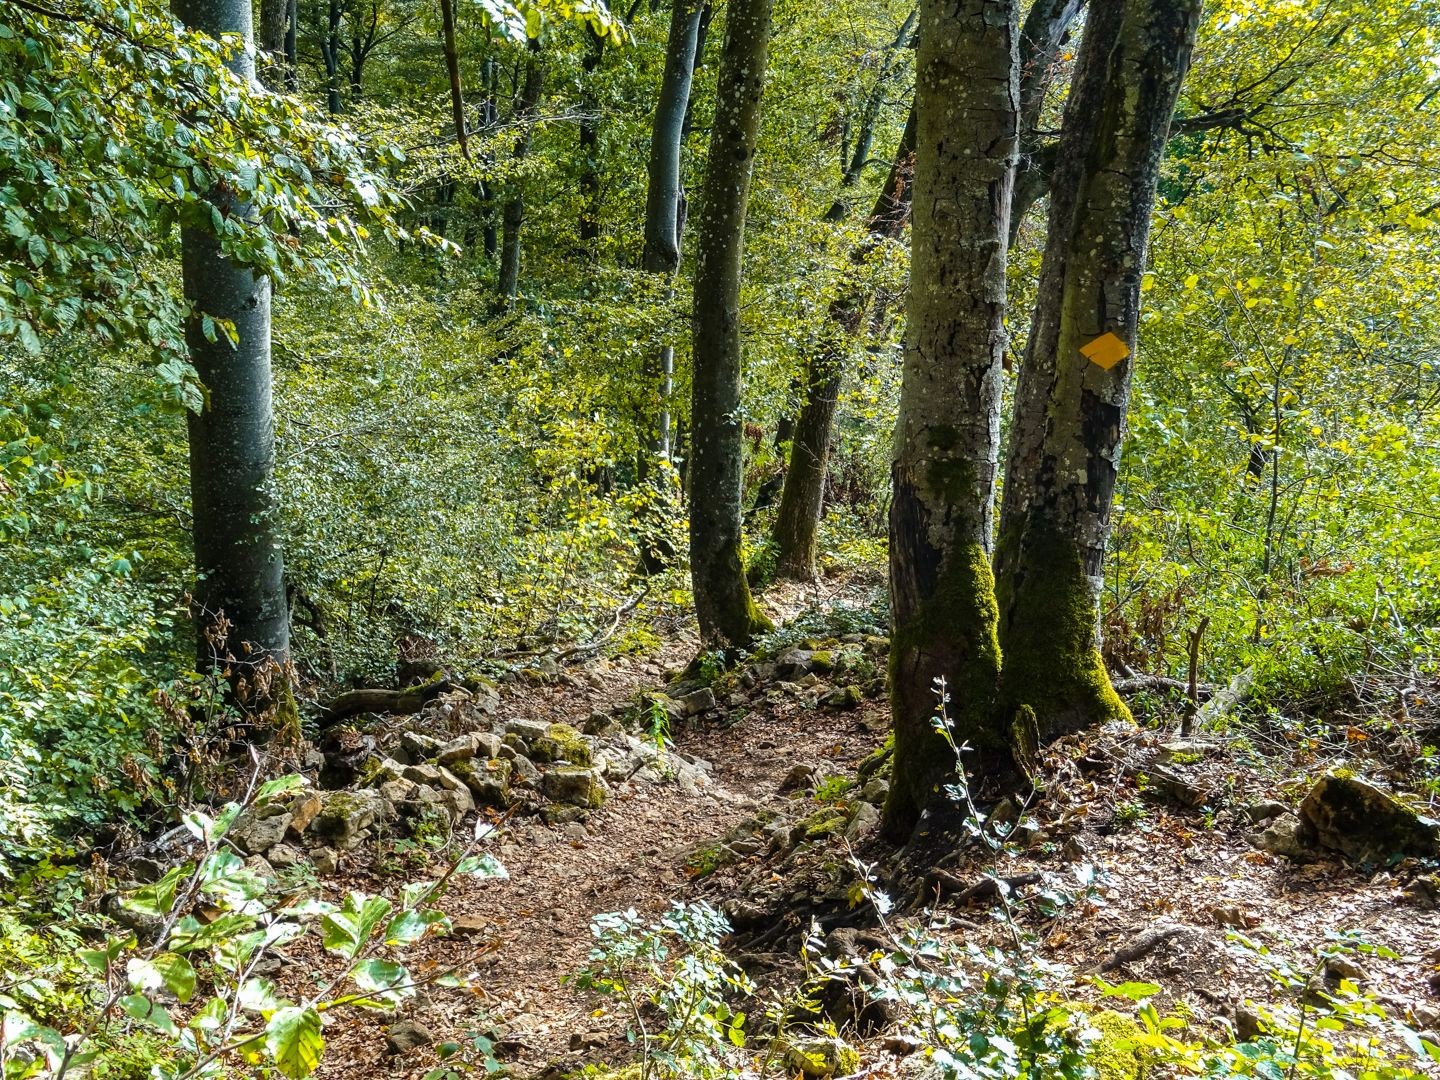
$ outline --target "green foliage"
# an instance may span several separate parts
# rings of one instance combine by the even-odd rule
[[[575,979],[576,985],[618,998],[632,1017],[628,1037],[639,1044],[641,1079],[668,1077],[703,1080],[734,1075],[734,1052],[745,1045],[745,1013],[733,1010],[726,999],[755,993],[749,978],[720,950],[720,938],[730,931],[725,918],[708,904],[675,904],[658,921],[647,923],[633,910],[596,915],[591,924],[596,944],[589,957],[589,964]],[[647,1010],[658,1012],[664,1025],[653,1032],[647,1024]]]

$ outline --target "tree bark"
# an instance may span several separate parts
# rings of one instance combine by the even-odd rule
[[[462,158],[469,160],[468,137],[463,92],[456,39],[456,25],[454,13],[454,0],[440,0],[442,22],[443,48],[449,85],[452,117]]]
[[[260,15],[257,30],[259,53],[259,72],[266,86],[272,89],[277,89],[284,85],[285,59],[285,40],[290,0],[261,0],[259,11]]]
[[[226,259],[214,235],[191,228],[181,230],[183,291],[194,312],[185,333],[190,359],[209,394],[203,410],[188,417],[194,544],[198,580],[194,592],[200,669],[228,671],[241,705],[264,708],[277,699],[269,680],[275,665],[289,664],[289,627],[273,481],[275,455],[270,358],[270,281]],[[175,0],[173,13],[189,28],[216,36],[238,34],[247,44],[227,61],[237,76],[255,79],[250,0]],[[219,189],[210,197],[228,216],[247,216],[251,208]],[[239,341],[232,347],[222,332],[206,336],[204,317],[232,322]]]
[[[684,123],[690,100],[703,5],[699,0],[673,0],[664,68],[653,122],[644,228],[643,269],[666,277],[668,297],[674,293],[671,285],[680,265],[685,201],[682,178],[681,157]],[[673,456],[670,403],[674,366],[674,346],[667,341],[647,367],[646,377],[657,393],[648,452],[663,457]]]
[[[1058,149],[1047,240],[1031,334],[1018,383],[995,566],[1000,610],[999,637],[1006,661],[1002,705],[1009,714],[1033,713],[1042,739],[1130,714],[1112,687],[1099,653],[1098,616],[1103,563],[1133,371],[1141,282],[1161,156],[1198,25],[1199,0],[1093,0]],[[1079,351],[1107,333],[1119,339],[1129,354],[1107,370]]]
[[[321,49],[326,75],[327,112],[331,115],[337,115],[343,112],[344,108],[340,90],[341,77],[340,68],[340,37],[339,33],[342,16],[341,0],[328,0],[326,28],[321,40]]]
[[[692,425],[690,541],[691,569],[696,608],[703,642],[710,647],[743,647],[770,625],[753,601],[742,563],[742,501],[743,445],[741,419],[742,346],[739,309],[746,216],[768,52],[773,0],[730,0],[717,89],[716,108],[696,230],[697,248],[692,325]]]
[[[909,216],[916,132],[916,113],[913,104],[889,174],[867,221],[868,238],[851,253],[851,266],[838,286],[814,351],[807,357],[804,401],[791,440],[791,450],[773,533],[778,577],[806,581],[815,578],[819,525],[822,514],[825,477],[844,368],[851,343],[861,327],[869,300],[861,270],[877,243],[898,239]]]
[[[581,162],[580,186],[582,199],[578,230],[578,237],[582,254],[588,259],[595,258],[601,230],[602,186],[600,172],[600,110],[594,87],[595,74],[603,61],[606,41],[591,28],[587,28],[587,48],[582,64],[583,71],[579,139]]]
[[[285,68],[285,89],[292,93],[298,90],[298,49],[297,45],[298,31],[298,0],[288,0],[284,44]]]
[[[510,305],[518,295],[521,260],[521,233],[524,217],[524,194],[517,189],[505,203],[502,213],[501,261],[498,288],[502,304]],[[538,107],[543,86],[544,68],[540,56],[539,38],[530,38],[525,79],[513,118],[520,128],[512,156],[517,163],[527,157],[531,144],[531,126]]]
[[[892,631],[890,679],[895,745],[893,781],[884,813],[884,830],[891,839],[906,840],[939,785],[955,772],[955,756],[931,724],[936,711],[935,679],[943,678],[951,698],[947,711],[956,742],[968,744],[967,771],[996,782],[1019,772],[1009,736],[992,711],[1001,661],[996,636],[997,611],[990,562],[993,497],[999,449],[999,411],[1005,338],[1007,233],[1018,136],[1018,21],[1015,0],[922,0],[916,74],[917,139],[907,340],[894,456],[889,534]]]

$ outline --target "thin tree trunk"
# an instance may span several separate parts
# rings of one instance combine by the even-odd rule
[[[288,0],[284,41],[285,71],[285,89],[292,93],[298,90],[298,0]]]
[[[1010,714],[1032,712],[1043,739],[1129,713],[1112,687],[1099,652],[1097,624],[1104,558],[1121,443],[1124,437],[1150,219],[1164,146],[1196,31],[1200,0],[1093,0],[1058,150],[1047,241],[1031,334],[1018,384],[996,559],[1001,644],[1006,657],[1003,706]],[[1127,355],[1107,369],[1080,350],[1114,338]]]
[[[1005,330],[1007,232],[1018,135],[1018,21],[1015,0],[922,0],[916,76],[917,144],[907,338],[892,480],[889,535],[892,630],[890,682],[895,741],[894,772],[884,815],[884,832],[894,840],[907,838],[940,784],[955,771],[955,756],[931,725],[937,706],[935,679],[943,678],[951,699],[947,709],[956,741],[969,745],[966,769],[995,783],[1018,773],[1009,732],[996,722],[993,706],[1000,666],[990,554]]]
[[[851,253],[851,265],[839,285],[814,351],[807,357],[805,396],[791,441],[791,450],[773,533],[778,577],[811,581],[816,573],[819,523],[822,515],[825,477],[845,363],[852,341],[860,329],[869,300],[862,269],[877,243],[898,239],[909,216],[916,131],[916,111],[912,105],[890,172],[867,222],[868,238]]]
[[[674,294],[671,285],[680,265],[685,200],[681,164],[684,123],[690,100],[703,5],[697,0],[673,0],[663,75],[653,121],[644,230],[643,268],[648,272],[665,276],[667,298]],[[651,453],[668,459],[673,455],[670,404],[674,365],[674,346],[667,341],[646,369],[647,381],[656,389],[653,428],[647,449]]]
[[[257,30],[259,54],[258,59],[258,71],[266,86],[272,89],[277,89],[284,85],[285,59],[285,40],[288,16],[289,0],[261,0]]]
[[[770,625],[753,601],[742,563],[743,442],[740,418],[742,370],[740,303],[745,224],[768,53],[773,0],[730,0],[717,89],[716,108],[696,230],[697,246],[692,327],[692,422],[690,550],[693,591],[702,639],[710,647],[743,647]]]
[[[582,253],[592,260],[597,253],[597,242],[600,236],[602,191],[600,172],[600,108],[594,86],[595,75],[603,61],[606,41],[591,28],[587,28],[587,48],[582,64],[583,71],[579,133],[579,149],[581,157],[581,210],[578,225],[578,237]]]
[[[275,666],[289,664],[289,628],[273,482],[275,454],[270,359],[270,281],[228,261],[212,234],[189,227],[181,231],[183,292],[196,311],[185,333],[190,359],[209,394],[203,410],[188,417],[194,545],[198,580],[194,592],[201,670],[228,670],[240,704],[255,709],[279,700],[278,688],[269,682]],[[250,0],[175,0],[174,13],[187,27],[216,36],[238,34],[249,46],[252,32]],[[227,63],[237,75],[254,80],[254,54],[247,48],[234,52]],[[251,208],[218,189],[211,197],[225,214],[246,216]],[[222,332],[206,333],[207,319],[232,321],[239,341],[232,347]]]
[[[321,49],[326,75],[327,110],[332,115],[338,115],[344,111],[340,90],[341,79],[339,54],[340,44],[339,32],[342,14],[340,0],[329,0],[327,11],[327,20],[326,31],[321,40]]]
[[[521,233],[524,217],[524,194],[517,189],[504,206],[502,216],[501,262],[499,276],[499,292],[502,304],[509,305],[518,296],[521,261]],[[531,144],[531,125],[539,104],[544,78],[544,68],[540,58],[540,44],[538,38],[530,38],[524,83],[515,113],[515,120],[521,128],[512,155],[517,163],[527,157]]]
[[[456,25],[454,13],[454,0],[439,0],[442,20],[443,48],[449,84],[452,118],[462,158],[469,160],[468,135],[456,37]]]
[[[493,56],[485,60],[481,69],[481,80],[485,96],[481,108],[481,131],[487,133],[498,123],[498,97],[499,63]],[[495,195],[488,180],[480,179],[477,186],[481,209],[483,249],[487,260],[495,260],[498,253],[498,234],[495,221]]]

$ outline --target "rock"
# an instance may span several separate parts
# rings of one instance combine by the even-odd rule
[[[596,1031],[572,1033],[569,1040],[569,1049],[574,1052],[581,1052],[604,1047],[610,1041],[605,1033]]]
[[[507,735],[514,735],[521,739],[527,748],[536,739],[540,738],[546,734],[548,725],[541,721],[525,719],[514,719],[506,722],[504,729]]]
[[[1262,831],[1247,838],[1255,848],[1299,862],[1313,861],[1318,856],[1308,833],[1299,819],[1287,813],[1275,819]]]
[[[337,847],[344,851],[354,847],[363,839],[363,832],[374,824],[382,808],[382,799],[376,791],[334,791],[325,798],[322,809],[313,822],[312,829],[318,836],[332,840]]]
[[[1434,910],[1440,907],[1440,874],[1429,874],[1417,878],[1406,887],[1402,895],[1406,904],[1425,910]]]
[[[1242,1043],[1255,1042],[1264,1032],[1264,1028],[1258,1015],[1248,1003],[1237,1006],[1235,1012],[1235,1037],[1237,1042]]]
[[[1069,837],[1061,847],[1060,856],[1063,861],[1073,863],[1082,863],[1090,859],[1090,852],[1084,839],[1079,834]]]
[[[295,796],[290,803],[289,810],[291,818],[289,829],[293,835],[300,836],[308,829],[323,807],[322,795],[314,791],[304,791]]]
[[[1325,958],[1324,965],[1324,973],[1326,981],[1332,984],[1337,984],[1342,980],[1348,980],[1357,984],[1366,981],[1367,977],[1365,970],[1348,957],[1341,955],[1330,955]]]
[[[497,758],[483,760],[476,758],[454,764],[454,773],[467,787],[478,805],[504,810],[509,805],[509,785],[514,767],[511,762]]]
[[[441,788],[441,800],[449,812],[449,817],[452,823],[456,822],[475,809],[475,802],[469,788],[462,783],[457,788]]]
[[[372,758],[367,764],[363,772],[366,786],[377,787],[402,777],[407,766],[403,763],[392,758]]]
[[[874,778],[864,785],[860,796],[865,802],[877,805],[883,805],[888,797],[890,786],[889,782],[882,778]]]
[[[450,770],[440,765],[423,764],[406,767],[403,778],[418,784],[426,785],[448,791],[462,791],[468,793],[468,788],[464,782]]]
[[[860,1063],[859,1053],[842,1040],[835,1038],[813,1037],[792,1039],[785,1048],[784,1059],[787,1068],[791,1071],[816,1080],[849,1074],[858,1070]]]
[[[433,757],[439,751],[440,745],[437,739],[419,732],[408,731],[401,734],[399,742],[400,749],[408,756],[410,763],[417,763]]]
[[[1246,806],[1244,812],[1249,821],[1253,824],[1258,825],[1264,822],[1289,812],[1289,808],[1283,803],[1273,800],[1261,800]]]
[[[549,804],[542,807],[540,811],[541,820],[548,826],[562,826],[585,821],[589,815],[589,810],[578,806]]]
[[[890,640],[888,636],[873,634],[868,636],[864,640],[864,645],[867,651],[878,654],[887,654],[890,649]]]
[[[1175,739],[1160,744],[1155,760],[1162,764],[1173,764],[1182,765],[1194,763],[1216,751],[1219,747],[1213,742],[1196,739]]]
[[[1156,765],[1150,768],[1147,772],[1149,786],[1169,802],[1188,808],[1197,809],[1212,801],[1212,795],[1209,790],[1195,784],[1167,768]]]
[[[322,876],[333,875],[338,869],[338,853],[332,848],[323,846],[311,850],[308,854],[318,874]]]
[[[467,733],[456,738],[440,747],[436,755],[436,762],[442,766],[452,766],[459,762],[472,760],[477,754],[476,736],[472,733]]]
[[[597,773],[592,769],[574,766],[558,766],[551,769],[542,776],[541,790],[545,797],[557,803],[589,809],[599,808],[605,802],[605,794]]]
[[[712,711],[717,707],[715,696],[712,687],[702,687],[678,699],[687,717],[696,716]]]
[[[502,744],[501,737],[490,732],[472,732],[471,737],[474,741],[476,752],[475,756],[481,758],[494,758],[499,756]]]
[[[387,1030],[387,1044],[392,1053],[404,1053],[422,1047],[431,1046],[434,1042],[434,1037],[428,1028],[418,1022],[406,1020],[393,1024]]]
[[[857,802],[854,815],[845,829],[844,835],[847,839],[852,841],[877,827],[881,819],[880,811],[870,802]]]
[[[585,722],[583,729],[585,734],[595,736],[615,735],[623,732],[623,728],[617,719],[602,711],[596,711],[591,713]]]
[[[275,877],[275,871],[273,866],[263,855],[253,855],[244,860],[244,868],[262,878],[270,879]]]
[[[1389,793],[1359,778],[1332,770],[1320,778],[1300,805],[1300,818],[1320,846],[1340,853],[1359,863],[1385,863],[1395,856],[1431,857],[1440,852],[1440,822],[1422,816]]]
[[[229,831],[227,835],[243,852],[252,855],[262,854],[283,841],[292,821],[291,815],[281,806],[276,805],[257,808],[241,814]]]
[[[304,857],[300,851],[286,844],[282,843],[273,847],[268,853],[267,858],[270,864],[278,870],[288,869],[301,863]]]
[[[813,655],[811,651],[799,648],[791,648],[782,653],[775,662],[774,677],[781,681],[795,681],[813,670]]]
[[[402,778],[381,785],[377,790],[384,800],[392,804],[401,804],[412,797],[417,786],[413,781]]]
[[[539,769],[530,758],[518,754],[511,763],[512,769],[512,783],[519,785],[531,785],[539,778],[541,774]]]
[[[816,784],[818,776],[818,769],[813,765],[801,763],[793,766],[780,786],[780,791],[784,792],[809,789]]]
[[[556,723],[547,726],[543,734],[531,741],[529,755],[534,761],[545,762],[565,761],[575,765],[589,766],[594,762],[591,745],[587,738],[568,724]]]
[[[821,698],[821,704],[828,707],[846,710],[856,708],[864,702],[864,695],[860,687],[852,684],[847,686],[834,688]]]

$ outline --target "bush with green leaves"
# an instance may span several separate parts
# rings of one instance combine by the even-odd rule
[[[707,1080],[736,1075],[736,1051],[744,1046],[746,1014],[731,1007],[729,1000],[754,993],[752,981],[724,954],[719,941],[731,928],[719,911],[705,903],[675,904],[658,920],[647,922],[634,910],[595,915],[591,929],[596,942],[586,967],[575,978],[575,985],[617,998],[630,1016],[627,1038],[639,1045],[641,1080],[656,1078]]]
[[[491,856],[472,853],[489,832],[478,825],[474,843],[439,879],[406,883],[396,899],[352,891],[338,904],[295,895],[277,895],[267,880],[248,868],[225,838],[242,812],[285,799],[305,784],[301,777],[287,776],[254,787],[242,802],[228,804],[215,816],[192,810],[183,819],[199,848],[196,858],[172,868],[159,879],[118,898],[124,922],[135,929],[110,934],[94,946],[75,949],[73,962],[52,973],[17,970],[0,989],[0,1076],[5,1080],[56,1080],[85,1071],[101,1074],[108,1064],[140,1054],[149,1057],[152,1080],[198,1080],[240,1070],[301,1080],[315,1071],[325,1050],[321,1016],[343,1006],[387,1012],[405,1004],[422,984],[463,986],[463,976],[454,970],[418,977],[399,958],[405,948],[448,928],[448,917],[432,906],[455,874],[502,877],[505,869]],[[306,934],[315,934],[337,963],[305,994],[290,998],[258,970],[267,955]]]

